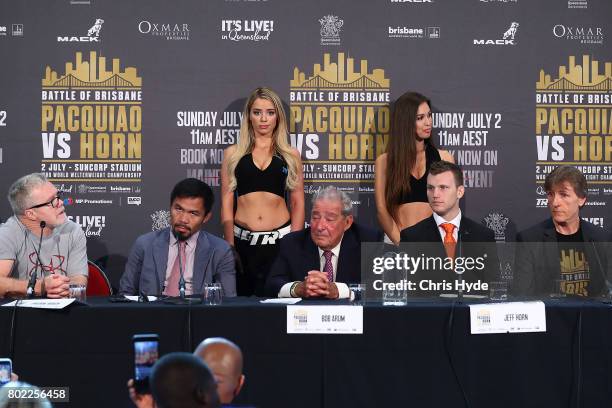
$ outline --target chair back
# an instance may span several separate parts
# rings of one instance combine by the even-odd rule
[[[112,288],[110,282],[105,274],[100,267],[91,261],[88,260],[88,282],[86,292],[87,296],[108,296],[112,295]]]

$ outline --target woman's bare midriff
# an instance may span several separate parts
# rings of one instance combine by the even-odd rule
[[[235,223],[252,231],[269,231],[277,228],[287,223],[291,218],[284,199],[277,195],[272,193],[259,191],[260,192],[254,192],[238,197],[237,208],[234,218]]]
[[[397,210],[395,220],[400,231],[413,225],[432,215],[432,210],[428,203],[422,202],[414,202],[400,205]]]

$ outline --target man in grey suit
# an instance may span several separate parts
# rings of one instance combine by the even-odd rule
[[[120,281],[120,294],[135,295],[140,294],[178,296],[181,285],[180,269],[183,271],[185,295],[201,294],[205,283],[217,282],[221,283],[224,297],[236,296],[235,277],[235,260],[232,250],[226,241],[208,233],[201,228],[210,218],[214,198],[211,188],[205,183],[192,177],[181,181],[175,186],[171,194],[170,227],[159,231],[150,232],[138,237],[130,252],[123,276]]]

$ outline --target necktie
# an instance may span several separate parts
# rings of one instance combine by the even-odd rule
[[[456,241],[453,235],[453,232],[455,228],[455,225],[451,223],[443,223],[439,225],[445,232],[444,240],[443,241],[447,256],[454,259],[456,246]]]
[[[184,269],[185,261],[185,249],[186,241],[177,241],[177,245],[178,249],[177,256],[175,260],[165,289],[164,294],[168,296],[173,296],[175,297],[179,295],[179,291],[178,286],[180,278],[179,257],[181,257],[181,261]]]
[[[324,271],[327,275],[329,283],[334,281],[333,276],[333,268],[332,259],[333,253],[328,250],[324,250],[323,254],[325,258],[325,263],[323,273]]]

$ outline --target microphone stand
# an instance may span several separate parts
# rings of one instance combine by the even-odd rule
[[[456,261],[457,257],[456,255],[453,261],[453,268],[456,275],[458,275],[458,287],[459,287],[457,295],[457,299],[458,303],[463,303],[463,280],[462,273],[458,273],[456,270]],[[461,234],[458,229],[457,250],[455,254],[462,258],[462,243]]]
[[[36,251],[37,260],[37,264],[34,269],[33,273],[30,276],[27,288],[26,293],[27,298],[32,298],[35,294],[35,289],[36,279],[39,267],[40,265],[41,272],[41,276],[43,271],[42,264],[40,258],[40,253],[42,244],[43,234],[44,229],[46,226],[46,222],[41,220],[40,225],[41,230],[40,232],[40,236],[38,248],[38,251]],[[41,278],[44,279],[44,276]]]

